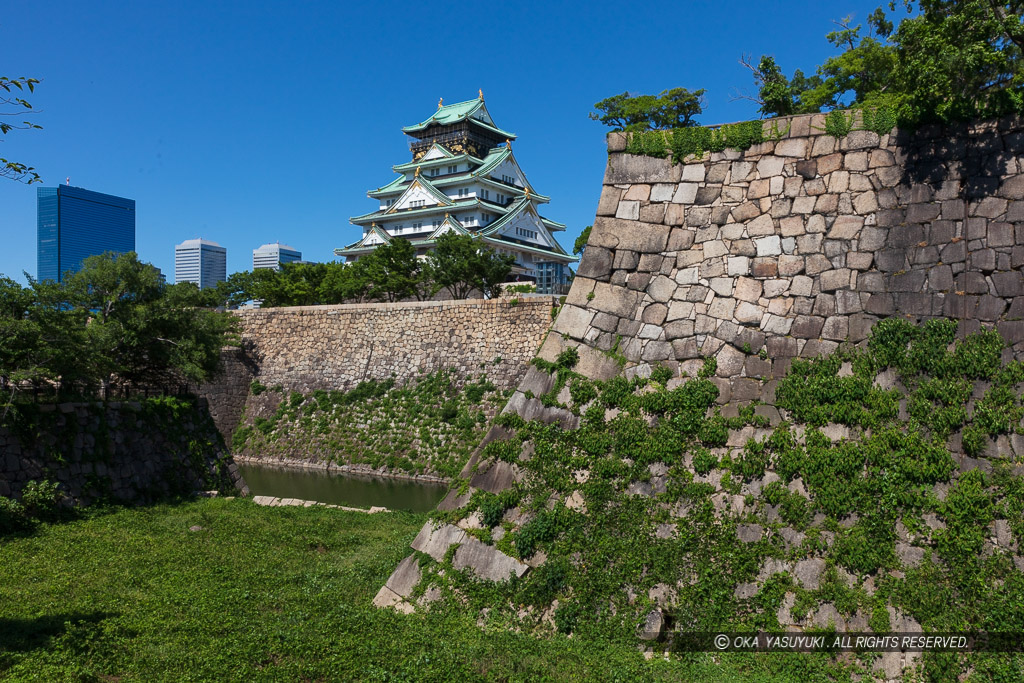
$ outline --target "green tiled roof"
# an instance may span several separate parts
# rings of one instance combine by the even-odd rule
[[[549,219],[542,216],[541,220],[549,230],[554,231],[564,231],[568,227],[564,224]]]
[[[569,263],[578,262],[578,258],[570,256],[563,252],[546,249],[508,240],[504,240],[500,236],[482,235],[484,241],[493,244],[507,245],[536,254],[553,257],[557,260]]]
[[[391,191],[398,190],[400,185],[406,180],[404,175],[400,175],[389,183],[367,193],[370,197]]]
[[[453,204],[442,206],[428,206],[391,213],[386,213],[380,210],[359,216],[352,217],[348,220],[354,224],[358,225],[381,219],[415,217],[444,210],[449,211],[459,211],[480,206],[482,202],[473,196],[465,198],[452,200]],[[494,210],[492,206],[488,206],[488,210]]]
[[[446,157],[440,157],[428,160],[416,160],[393,166],[393,170],[400,173],[406,171],[412,170],[417,167],[426,168],[430,168],[434,166],[442,166],[467,160],[473,163],[480,165],[483,161],[468,154],[459,154]]]
[[[478,125],[508,139],[515,139],[515,135],[473,117],[476,112],[485,105],[483,99],[478,99],[442,106],[429,118],[419,123],[401,128],[403,132],[409,134],[423,130],[432,125],[451,125],[469,119]]]
[[[501,239],[497,233],[517,216],[533,206],[530,199],[524,196],[518,199],[510,205],[508,212],[503,216],[484,227],[480,231],[481,235],[497,239]],[[551,253],[567,256],[556,239],[552,235],[548,235],[558,250],[551,250]],[[538,247],[533,247],[515,242],[515,244],[528,248],[539,249],[546,252],[549,250]],[[537,214],[541,222],[547,227],[545,219]]]

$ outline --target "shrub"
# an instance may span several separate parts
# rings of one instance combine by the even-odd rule
[[[24,508],[18,501],[4,497],[0,497],[0,534],[14,533],[23,529],[28,526],[29,521]]]
[[[51,519],[58,513],[63,496],[58,483],[43,479],[39,481],[29,481],[22,490],[21,504],[24,509],[25,514],[38,519]]]

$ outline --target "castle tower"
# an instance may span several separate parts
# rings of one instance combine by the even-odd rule
[[[401,130],[414,139],[410,144],[413,160],[392,167],[397,177],[389,183],[366,193],[380,204],[376,211],[349,219],[364,230],[362,239],[348,246],[334,251],[351,262],[396,238],[410,239],[418,255],[426,255],[439,236],[449,231],[479,237],[484,244],[517,259],[511,276],[525,282],[537,282],[539,292],[559,292],[568,282],[569,264],[577,261],[560,246],[552,233],[565,230],[565,225],[541,216],[538,208],[551,199],[535,191],[516,162],[511,145],[517,136],[498,127],[488,112],[481,92],[477,99],[445,106],[441,101],[431,118]]]

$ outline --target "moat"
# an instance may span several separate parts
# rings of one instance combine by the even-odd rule
[[[409,510],[415,512],[426,512],[434,509],[449,488],[446,484],[376,477],[346,473],[330,473],[320,470],[295,469],[239,463],[239,469],[252,494],[315,501],[324,503],[366,508],[378,506],[396,510]]]

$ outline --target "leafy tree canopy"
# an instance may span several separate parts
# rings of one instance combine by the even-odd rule
[[[573,255],[581,255],[585,248],[590,236],[592,230],[592,226],[588,225],[583,230],[580,235],[576,239],[573,248]]]
[[[788,79],[772,56],[762,56],[756,66],[745,60],[740,60],[753,72],[761,115],[774,116],[814,112],[854,106],[886,107],[894,111],[901,125],[970,120],[1024,111],[1024,76],[1021,66],[1024,27],[1020,14],[1024,3],[983,0],[907,0],[900,5],[910,14],[895,23],[885,9],[879,7],[867,19],[867,29],[848,18],[838,23],[839,29],[828,34],[828,41],[843,52],[823,62],[810,77],[798,70]],[[890,2],[887,11],[896,12],[896,2]]]
[[[501,284],[507,281],[515,261],[513,256],[500,254],[474,237],[447,232],[437,239],[435,248],[428,256],[436,283],[447,291],[455,299],[466,299],[474,289],[482,292],[487,296],[498,296],[501,291]]]
[[[0,387],[7,402],[19,391],[28,387],[55,389],[58,394],[77,391],[89,392],[112,384],[135,383],[150,387],[180,385],[184,381],[201,382],[211,377],[219,368],[221,347],[237,342],[235,317],[208,308],[208,297],[191,283],[168,285],[160,282],[157,268],[139,261],[134,253],[108,254],[86,258],[81,269],[61,282],[30,280],[26,288],[8,278],[0,277]]]
[[[599,113],[591,112],[589,117],[617,130],[636,131],[655,129],[672,129],[697,125],[694,118],[702,112],[705,90],[701,89],[692,92],[684,88],[679,87],[663,91],[658,96],[646,95],[632,96],[627,92],[604,99],[594,105]]]
[[[0,134],[5,135],[15,129],[40,129],[40,126],[29,121],[16,119],[36,113],[32,105],[21,96],[26,91],[32,93],[39,80],[25,77],[12,78],[0,76],[0,124]],[[29,185],[42,180],[32,167],[0,157],[0,177],[25,182]]]
[[[232,274],[215,289],[202,293],[208,304],[234,306],[257,299],[266,307],[333,304],[372,301],[428,300],[443,288],[454,298],[465,298],[475,291],[491,296],[499,296],[502,282],[507,282],[515,257],[499,254],[472,236],[446,233],[438,239],[434,250],[423,257],[416,256],[416,250],[408,240],[399,237],[351,263],[285,264],[280,270],[264,269]]]

